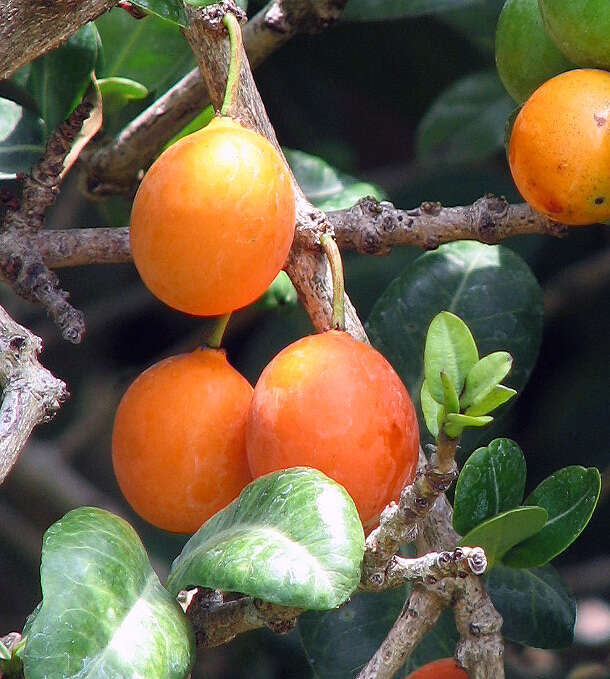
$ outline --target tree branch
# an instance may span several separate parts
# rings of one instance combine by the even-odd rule
[[[95,19],[116,4],[116,0],[64,0],[60,2],[44,0],[3,0],[0,9],[0,80],[11,76],[17,69],[58,46],[86,23]]]
[[[16,462],[34,427],[41,423],[50,421],[68,394],[66,386],[62,381],[56,378],[38,362],[37,356],[42,349],[42,343],[40,339],[24,327],[18,324],[0,306],[0,383],[3,388],[3,400],[0,409],[0,483],[2,483]]]

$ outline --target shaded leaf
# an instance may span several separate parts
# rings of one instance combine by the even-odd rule
[[[481,399],[477,401],[476,405],[469,406],[466,410],[466,415],[477,416],[484,415],[492,411],[507,402],[517,394],[517,390],[502,385],[498,385],[491,390],[488,394]]]
[[[521,568],[530,568],[544,565],[567,548],[578,537],[589,521],[597,503],[601,489],[601,478],[598,470],[594,468],[586,469],[580,466],[570,466],[556,472],[541,483],[526,499],[526,505],[543,507],[548,513],[547,523],[537,535],[518,545],[505,556],[504,561],[509,566]]]
[[[443,406],[435,401],[429,391],[426,380],[425,379],[422,385],[420,398],[421,400],[421,407],[426,424],[430,432],[435,439],[438,436],[439,430],[444,418],[445,412]]]
[[[498,564],[485,578],[485,586],[496,608],[503,618],[502,634],[511,641],[540,648],[561,648],[569,646],[572,642],[576,615],[576,604],[556,571],[550,566],[533,569],[514,569]]]
[[[179,605],[162,586],[151,567],[144,549],[135,531],[123,520],[101,509],[86,507],[71,511],[48,529],[44,536],[41,571],[42,605],[29,626],[24,659],[25,674],[29,679],[87,677],[92,679],[146,677],[150,679],[184,679],[190,672],[194,659],[194,642],[192,630]]]
[[[12,654],[10,650],[0,641],[0,660],[9,660],[12,658]]]
[[[12,101],[0,98],[0,179],[7,179],[14,178],[17,172],[26,172],[44,152],[45,148],[44,139],[44,125],[41,119],[34,113]]]
[[[283,312],[291,310],[296,306],[298,299],[297,292],[285,271],[280,271],[272,283],[262,296],[253,304],[253,306],[267,311],[272,310]]]
[[[483,447],[473,452],[464,465],[457,480],[454,499],[453,526],[459,534],[464,535],[485,520],[503,512],[519,506],[523,498],[526,480],[526,462],[520,447],[512,440],[505,438],[492,440],[487,447]]]
[[[448,87],[435,101],[420,122],[417,132],[417,153],[420,160],[438,162],[439,158],[446,163],[470,163],[485,160],[503,148],[506,119],[514,107],[512,100],[505,90],[495,70],[480,72],[462,78]]]
[[[184,27],[188,25],[182,2],[182,0],[132,0],[133,4],[162,18]]]
[[[169,590],[174,593],[193,585],[243,593],[277,604],[312,609],[326,609],[336,607],[345,601],[358,585],[360,577],[360,564],[364,550],[364,534],[354,503],[344,488],[315,469],[299,467],[265,475],[256,479],[244,489],[238,498],[206,522],[188,542],[179,557],[174,561],[167,584]]]
[[[465,323],[456,315],[447,311],[443,311],[434,317],[428,329],[424,353],[424,362],[425,378],[432,397],[443,405],[445,395],[442,382],[441,374],[444,373],[458,395],[462,392],[466,376],[479,358],[477,347],[470,331]]]
[[[395,19],[437,13],[474,4],[477,0],[352,0],[347,5],[344,15],[344,19],[350,21],[371,21]]]
[[[98,34],[94,24],[90,22],[71,36],[64,44],[33,62],[30,66],[25,86],[36,102],[39,112],[47,127],[48,134],[56,129],[68,116],[80,101],[88,87],[96,61],[98,49]]]
[[[366,325],[372,343],[389,360],[400,375],[417,407],[424,376],[422,361],[426,331],[433,317],[441,310],[448,309],[457,315],[467,324],[476,340],[480,353],[484,355],[499,350],[507,350],[514,358],[513,369],[506,384],[519,390],[523,388],[535,363],[540,343],[542,326],[542,297],[540,287],[526,263],[516,254],[504,246],[490,246],[470,241],[461,241],[441,246],[435,251],[420,256],[389,286],[375,304]],[[463,450],[467,450],[481,436],[474,430],[465,431],[462,441]]]
[[[460,404],[463,409],[471,405],[476,405],[486,397],[507,375],[512,365],[512,357],[506,351],[498,351],[487,355],[480,359],[471,369],[466,378],[464,391],[460,399]]]
[[[97,81],[103,101],[104,114],[113,114],[125,107],[130,100],[145,98],[148,94],[148,90],[144,85],[128,78],[114,77],[109,78],[103,78]]]
[[[461,435],[462,432],[465,427],[482,427],[490,423],[494,419],[489,416],[474,416],[452,413],[448,413],[445,417],[445,423],[444,430],[449,436],[454,437]]]
[[[210,104],[189,123],[177,134],[171,139],[167,143],[164,148],[165,149],[172,145],[180,139],[206,126],[212,119],[215,115],[214,107]]]
[[[512,547],[540,531],[547,520],[547,511],[540,507],[519,507],[494,516],[481,523],[472,529],[461,539],[459,544],[463,546],[481,546],[485,551],[488,563],[488,569],[492,568],[506,553]]]

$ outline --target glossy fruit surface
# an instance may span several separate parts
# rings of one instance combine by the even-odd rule
[[[544,27],[537,0],[506,0],[498,21],[495,42],[495,54],[498,73],[507,91],[518,104],[522,103],[544,82],[554,76],[573,67],[548,35]]]
[[[594,69],[577,69],[559,75],[543,84],[524,105],[514,123],[509,146],[509,163],[514,180],[522,196],[533,208],[557,221],[573,225],[590,224],[610,218],[610,73]]]
[[[604,68],[610,68],[610,3],[606,0],[539,0],[540,9],[546,29],[561,51],[575,64],[579,66],[588,66]]]
[[[330,331],[300,339],[283,350],[267,365],[255,387],[247,428],[247,451],[252,476],[257,477],[272,471],[297,466],[310,466],[320,470],[344,486],[353,499],[366,529],[374,525],[381,510],[392,500],[398,498],[402,486],[413,479],[418,457],[419,431],[415,411],[408,393],[397,374],[383,356],[372,347],[340,331]]]
[[[215,513],[232,501],[251,480],[246,457],[245,438],[246,418],[252,395],[252,387],[227,361],[224,351],[202,347],[191,353],[170,357],[150,367],[133,382],[121,400],[115,419],[112,444],[114,470],[120,487],[126,499],[138,514],[157,527],[180,532],[193,532]]]
[[[468,674],[452,657],[431,662],[419,668],[407,676],[406,679],[468,679]]]
[[[295,204],[290,175],[281,157],[266,139],[229,118],[213,119],[205,128],[183,138],[163,152],[146,174],[137,192],[131,214],[130,239],[134,262],[146,286],[166,304],[185,312],[198,315],[224,314],[252,302],[264,292],[282,267],[292,243],[295,220]]]

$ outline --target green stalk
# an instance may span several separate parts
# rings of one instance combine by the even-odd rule
[[[212,330],[205,341],[205,345],[212,348],[220,348],[225,331],[232,313],[227,313],[227,314],[220,316],[217,320]]]
[[[345,330],[345,308],[344,299],[345,297],[343,267],[340,252],[335,240],[330,234],[323,234],[320,239],[320,243],[327,257],[331,270],[333,285],[333,304],[332,327],[341,330]]]
[[[227,12],[223,18],[223,24],[227,29],[229,35],[231,50],[229,68],[224,98],[221,110],[221,115],[226,116],[231,115],[232,110],[237,101],[242,59],[243,47],[241,28],[238,20],[233,13]]]

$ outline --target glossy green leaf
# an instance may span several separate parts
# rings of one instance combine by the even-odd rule
[[[461,540],[459,544],[463,546],[480,546],[485,550],[488,563],[488,570],[492,568],[512,547],[540,531],[547,520],[547,511],[540,507],[519,507],[502,513],[484,521],[469,531]]]
[[[493,421],[493,418],[489,416],[474,416],[452,413],[448,413],[445,417],[444,431],[451,437],[455,437],[460,435],[465,427],[481,427],[485,426]]]
[[[512,363],[512,358],[508,352],[502,351],[498,351],[483,357],[472,367],[466,378],[464,390],[460,398],[460,404],[463,409],[471,405],[479,403],[484,398],[504,379],[511,369]]]
[[[99,78],[121,77],[131,79],[144,85],[149,91],[160,95],[195,66],[193,54],[179,28],[176,24],[152,15],[140,20],[135,20],[127,12],[115,8],[95,20],[102,40],[102,54],[103,58],[96,68],[96,73]]]
[[[517,390],[501,385],[497,385],[485,396],[481,399],[476,401],[476,405],[472,405],[467,408],[465,412],[466,415],[476,416],[485,415],[491,412],[511,399],[517,394]]]
[[[503,148],[505,125],[508,116],[515,105],[505,90],[494,69],[466,76],[451,85],[441,93],[421,120],[417,132],[417,153],[421,162],[428,161],[465,164],[482,161],[494,155]]]
[[[215,111],[213,105],[210,104],[189,123],[177,134],[171,139],[167,143],[163,149],[167,148],[183,137],[205,127],[212,119],[215,115]]]
[[[526,499],[526,505],[543,507],[548,512],[548,522],[538,534],[512,549],[504,558],[505,565],[521,568],[530,568],[544,565],[567,548],[578,537],[589,521],[599,498],[601,487],[601,478],[598,470],[594,468],[587,469],[580,466],[570,466],[556,472],[542,482]]]
[[[430,432],[435,439],[438,436],[439,430],[445,415],[445,411],[442,405],[441,405],[434,400],[428,388],[426,380],[425,379],[422,385],[420,397],[421,401],[421,407],[426,424]]]
[[[344,19],[350,21],[373,21],[395,19],[437,13],[474,4],[477,0],[351,0],[347,5],[344,15]]]
[[[344,209],[354,204],[360,199],[368,195],[380,199],[384,197],[383,192],[377,187],[371,184],[359,182],[351,177],[340,173],[319,157],[296,150],[284,149],[285,156],[298,183],[308,199],[315,205],[326,211]]]
[[[434,317],[428,329],[424,353],[424,362],[425,378],[432,397],[443,405],[445,395],[440,374],[444,373],[453,386],[456,394],[461,394],[466,376],[479,358],[477,347],[470,331],[465,323],[456,315],[447,311],[443,311]]]
[[[483,447],[473,452],[464,465],[457,480],[454,499],[453,526],[459,534],[464,535],[484,521],[502,512],[518,507],[523,499],[526,480],[526,462],[520,447],[512,440],[505,438],[492,440],[487,447]]]
[[[513,370],[506,380],[508,385],[519,390],[523,388],[535,363],[540,343],[543,315],[541,290],[527,264],[511,250],[503,246],[490,246],[472,241],[461,241],[442,246],[417,258],[385,291],[374,306],[366,325],[372,343],[393,365],[406,385],[416,406],[424,378],[422,359],[427,328],[434,316],[444,308],[458,315],[467,325],[475,338],[481,356],[499,350],[508,351],[514,358]],[[480,436],[475,430],[466,430],[462,439],[463,448],[467,451]]]
[[[105,115],[116,113],[126,106],[131,100],[145,98],[148,94],[148,90],[144,85],[128,78],[115,77],[98,79],[98,84],[103,102],[103,110]]]
[[[182,2],[182,0],[132,0],[133,4],[162,18],[184,27],[188,25]]]
[[[29,679],[66,679],[70,677],[130,679],[140,676],[150,679],[184,679],[190,672],[194,659],[194,641],[192,629],[178,604],[163,587],[151,567],[143,546],[134,530],[123,520],[101,509],[86,507],[71,511],[47,530],[43,542],[41,577],[43,601],[29,628],[24,660],[25,676]]]
[[[93,23],[89,23],[71,36],[64,44],[33,62],[29,69],[25,87],[35,100],[39,112],[47,127],[48,134],[56,129],[77,105],[88,88],[97,57],[99,41],[98,33]]]
[[[34,113],[14,102],[7,99],[0,98],[0,179],[6,179],[13,178],[17,172],[23,172],[28,170],[44,152],[44,125],[41,119]]]
[[[10,650],[0,641],[0,660],[9,660],[12,658],[12,654]]]
[[[261,476],[245,488],[237,499],[206,522],[189,541],[173,564],[167,585],[174,594],[188,586],[195,585],[243,593],[282,605],[311,609],[327,609],[336,607],[345,601],[359,584],[360,564],[364,550],[364,534],[354,503],[344,488],[315,469],[299,467]]]
[[[404,588],[380,593],[363,593],[353,597],[348,603],[338,609],[324,612],[308,611],[298,618],[298,629],[307,658],[316,676],[326,679],[354,679],[384,640],[399,614],[408,594]],[[446,611],[431,632],[424,637],[415,650],[404,668],[396,676],[401,677],[416,667],[436,659],[453,655],[458,636],[451,611]]]
[[[576,604],[556,571],[550,566],[533,569],[514,569],[498,564],[485,578],[485,586],[496,608],[503,618],[502,635],[511,641],[540,648],[561,648],[569,646],[572,642],[576,615]]]
[[[441,382],[443,390],[443,402],[445,410],[449,413],[459,413],[460,408],[458,395],[453,384],[445,372],[441,372]]]

